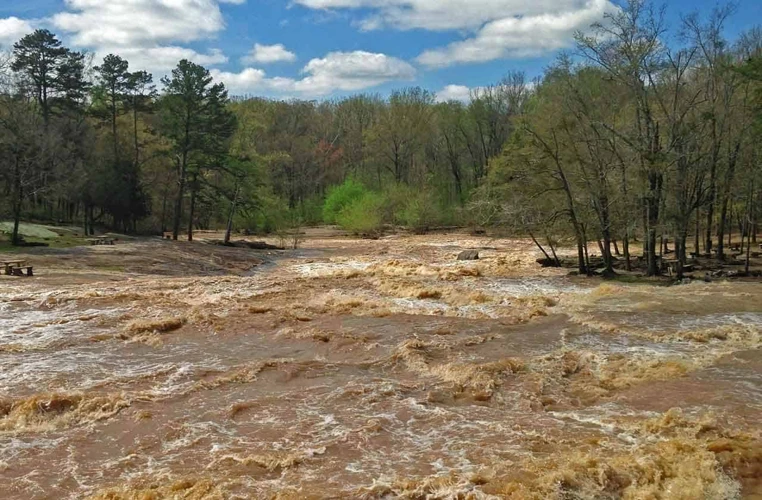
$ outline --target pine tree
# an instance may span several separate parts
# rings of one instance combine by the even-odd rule
[[[105,98],[111,124],[113,146],[114,162],[119,164],[119,149],[118,144],[117,121],[120,114],[124,111],[125,103],[131,80],[131,75],[128,70],[129,66],[128,62],[117,55],[109,54],[103,59],[103,64],[94,68],[97,74],[97,78],[100,89],[103,93]]]
[[[56,108],[64,110],[77,103],[81,103],[87,93],[88,85],[84,77],[84,55],[62,46],[61,42],[54,34],[47,30],[38,30],[25,36],[14,45],[11,69],[22,75],[41,111],[44,121],[47,127]]]
[[[178,187],[173,226],[173,238],[177,241],[179,233],[186,187],[190,186],[191,192],[190,217],[188,239],[192,241],[193,214],[201,169],[208,165],[211,159],[224,150],[223,144],[234,132],[234,117],[227,108],[228,100],[227,92],[223,84],[213,84],[209,71],[202,66],[183,59],[172,72],[171,78],[165,77],[162,81],[165,87],[165,95],[162,101],[162,131],[171,142],[177,170]]]

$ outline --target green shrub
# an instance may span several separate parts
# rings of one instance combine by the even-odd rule
[[[356,234],[372,234],[381,230],[384,222],[383,217],[383,213],[385,202],[384,196],[374,193],[367,193],[362,197],[357,199],[343,208],[336,218],[336,222],[344,229],[352,232]]]
[[[314,196],[304,200],[299,209],[299,214],[305,225],[310,226],[320,225],[323,221],[323,213],[324,201],[322,197],[318,196]]]
[[[439,222],[439,218],[440,212],[434,197],[427,189],[411,195],[402,207],[395,215],[395,219],[401,224],[417,232],[424,232]]]
[[[400,216],[405,207],[408,203],[410,199],[416,195],[416,191],[408,185],[395,183],[387,187],[384,191],[384,196],[386,201],[384,209],[384,220],[391,223],[404,225]]]
[[[290,213],[289,207],[285,200],[280,198],[267,188],[263,187],[256,191],[253,197],[255,201],[252,202],[250,207],[246,210],[239,211],[234,219],[234,227],[239,230],[246,230],[258,233],[269,234],[277,231],[288,224]]]
[[[340,213],[347,207],[356,201],[362,199],[367,193],[366,188],[361,184],[349,179],[342,184],[334,187],[329,190],[323,209],[323,218],[324,222],[330,224],[337,223]]]

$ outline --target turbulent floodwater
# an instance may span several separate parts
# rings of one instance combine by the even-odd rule
[[[432,236],[405,237],[369,242],[336,239],[308,241],[305,249],[258,268],[262,255],[202,245],[151,241],[73,251],[69,256],[31,257],[47,266],[36,279],[0,279],[0,499],[121,498],[551,498],[713,499],[762,498],[762,284],[738,282],[698,283],[673,287],[603,284],[536,268],[532,248],[522,242]],[[456,262],[459,250],[490,244],[479,262]]]

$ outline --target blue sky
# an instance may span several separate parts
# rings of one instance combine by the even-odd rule
[[[326,98],[361,92],[389,93],[389,89],[416,84],[437,92],[443,98],[465,98],[469,89],[494,83],[510,70],[524,70],[530,77],[539,75],[560,50],[571,47],[571,35],[613,11],[621,0],[137,0],[0,0],[0,44],[8,48],[18,37],[36,27],[45,27],[58,34],[68,45],[94,53],[97,58],[114,51],[129,60],[133,69],[147,69],[159,77],[169,71],[180,58],[187,58],[209,67],[217,79],[223,80],[233,93],[276,97]],[[739,0],[735,15],[726,23],[729,38],[762,23],[762,0]],[[681,14],[696,10],[706,15],[718,4],[705,0],[670,0],[667,7],[669,24],[678,26]]]

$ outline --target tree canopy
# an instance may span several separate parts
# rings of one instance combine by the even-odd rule
[[[422,232],[436,225],[492,226],[532,238],[551,261],[558,243],[569,241],[576,247],[579,271],[588,273],[591,241],[611,272],[616,257],[624,257],[628,267],[641,261],[650,274],[657,274],[666,241],[673,240],[681,264],[690,250],[727,256],[727,236],[735,231],[755,239],[762,189],[759,164],[762,127],[762,30],[756,29],[728,41],[723,35],[732,7],[718,7],[711,15],[686,14],[679,26],[666,26],[663,13],[645,0],[633,0],[576,39],[576,49],[564,54],[534,82],[515,70],[493,85],[473,90],[468,102],[439,102],[435,94],[419,87],[395,90],[387,97],[365,93],[337,100],[315,101],[231,97],[206,68],[185,59],[157,86],[148,72],[132,72],[128,61],[112,53],[91,67],[87,55],[68,48],[51,32],[39,29],[14,44],[9,65],[0,65],[0,181],[3,191],[1,209],[18,223],[21,218],[82,223],[90,233],[95,226],[147,233],[171,230],[175,238],[208,228],[240,229],[267,232],[304,224],[337,223],[360,233],[378,232],[384,225],[401,224]],[[631,255],[630,244],[643,242],[643,255]]]

